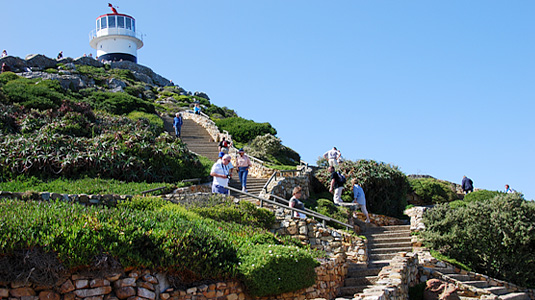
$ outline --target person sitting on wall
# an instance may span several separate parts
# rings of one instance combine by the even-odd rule
[[[304,203],[299,200],[302,194],[302,187],[298,186],[294,188],[292,192],[292,196],[289,202],[289,207],[295,208],[297,209],[304,210],[305,208]],[[297,211],[293,211],[293,216],[296,218],[302,218],[302,219],[306,218],[306,214]]]
[[[201,113],[201,108],[199,103],[195,103],[194,108],[194,114],[198,114],[199,116]]]

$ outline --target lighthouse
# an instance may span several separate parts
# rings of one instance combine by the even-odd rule
[[[108,4],[112,11],[112,13],[99,16],[96,20],[96,28],[90,32],[90,46],[97,50],[97,56],[99,60],[116,61],[131,61],[137,63],[137,52],[143,45],[142,35],[136,31],[136,21],[132,16],[118,13],[116,9],[112,4]]]

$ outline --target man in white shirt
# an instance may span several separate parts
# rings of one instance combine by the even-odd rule
[[[338,151],[336,147],[332,147],[334,148],[326,152],[323,156],[324,158],[328,160],[329,166],[334,166],[332,167],[338,166],[338,160],[340,156],[340,152]]]
[[[212,166],[210,174],[213,178],[212,193],[229,194],[229,190],[227,189],[230,176],[230,171],[228,166],[231,160],[231,155],[226,154]]]

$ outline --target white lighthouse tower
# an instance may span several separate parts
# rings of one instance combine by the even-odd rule
[[[137,50],[143,46],[142,35],[136,31],[136,23],[134,18],[125,14],[119,14],[112,4],[108,4],[113,13],[99,16],[96,20],[96,29],[91,31],[90,36],[90,46],[97,50],[97,56],[99,60],[116,61],[125,60],[137,63]]]

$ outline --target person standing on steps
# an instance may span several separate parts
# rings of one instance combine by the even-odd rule
[[[343,184],[342,179],[341,179],[339,174],[335,170],[334,166],[330,166],[329,165],[328,170],[331,174],[331,180],[329,192],[333,193],[333,201],[335,205],[339,205],[342,203],[341,194],[342,196]]]
[[[334,166],[338,166],[338,160],[340,156],[340,152],[338,151],[336,147],[332,147],[334,148],[324,153],[323,157],[328,160],[329,166],[336,167]]]
[[[465,176],[463,176],[462,183],[462,189],[465,194],[467,194],[471,192],[473,192],[473,181],[469,178]]]
[[[227,141],[225,137],[222,137],[222,139],[220,143],[219,144],[218,150],[227,154],[231,145],[232,144],[228,141]]]
[[[175,134],[177,138],[181,138],[181,126],[183,125],[183,121],[182,116],[180,113],[176,113],[176,115],[174,119],[173,126],[175,129]]]
[[[201,108],[199,103],[197,101],[194,105],[194,114],[200,115],[201,111]]]
[[[365,194],[362,188],[358,183],[358,179],[354,177],[351,181],[353,188],[353,193],[354,197],[353,203],[357,204],[366,217],[366,223],[370,223],[370,219],[369,214],[366,208],[366,203]],[[356,217],[355,211],[353,214],[353,218],[357,218]]]
[[[233,161],[229,162],[228,166],[229,174],[229,180],[232,179],[232,171],[234,170],[234,166],[232,162]],[[220,151],[219,156],[218,162],[219,162],[223,159],[221,158],[227,153],[221,152]]]
[[[228,166],[231,160],[231,155],[226,154],[212,166],[210,174],[213,178],[212,189],[212,193],[227,194],[225,195],[229,195],[228,184],[230,177],[230,172]]]
[[[243,192],[247,192],[247,187],[246,189],[248,171],[249,169],[252,165],[252,163],[248,156],[244,153],[244,149],[240,148],[238,152],[237,162],[238,172],[239,178],[242,186],[242,190]]]
[[[296,208],[302,210],[306,209],[305,208],[304,203],[299,200],[302,194],[302,187],[298,186],[294,188],[292,193],[292,197],[289,202],[289,207]],[[303,220],[307,216],[303,213],[295,211],[292,212],[294,218],[302,218]]]

